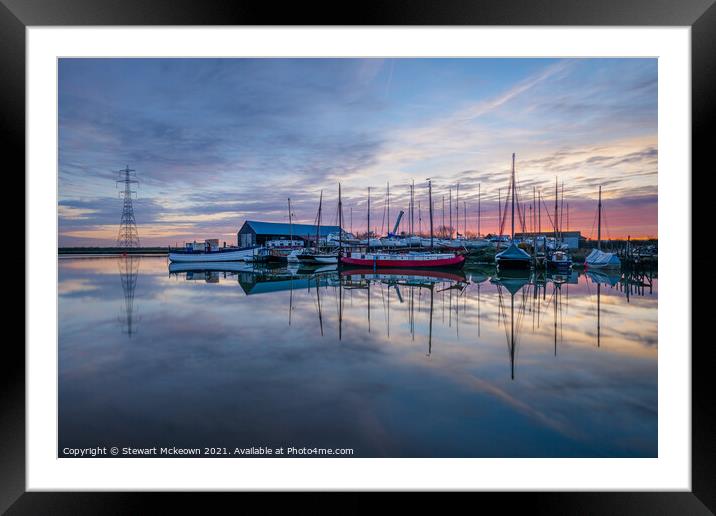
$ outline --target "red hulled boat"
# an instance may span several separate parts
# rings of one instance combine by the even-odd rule
[[[462,254],[448,253],[383,253],[379,252],[369,253],[362,253],[352,252],[340,257],[341,264],[354,266],[374,268],[389,268],[396,267],[408,269],[413,268],[440,268],[463,267],[466,258]]]

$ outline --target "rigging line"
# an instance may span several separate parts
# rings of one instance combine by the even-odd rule
[[[545,300],[542,304],[542,308],[548,307],[551,305],[554,295],[554,290],[549,300]],[[546,289],[546,284],[545,287]]]
[[[510,189],[508,189],[508,194],[505,199],[504,209],[502,211],[502,219],[500,222],[500,235],[504,235],[504,227],[506,222],[507,216],[507,207],[509,199],[510,191]]]
[[[555,233],[556,233],[555,223],[554,222],[551,217],[549,209],[547,207],[546,203],[544,202],[544,198],[541,199],[543,205],[550,224],[552,227]]]
[[[598,213],[598,207],[594,215],[592,227],[591,228],[588,237],[591,240],[593,236],[593,234],[594,228],[596,224]]]
[[[607,235],[607,239],[610,243],[610,249],[612,249],[611,241],[611,237],[609,229],[609,225],[606,212],[603,208],[602,211],[604,222],[605,230]]]

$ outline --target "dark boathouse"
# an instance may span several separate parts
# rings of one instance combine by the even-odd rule
[[[302,240],[306,243],[311,243],[315,242],[316,236],[316,225],[279,223],[252,221],[245,221],[238,233],[238,245],[241,247],[247,247],[257,245],[263,245],[270,240],[289,240],[293,234],[293,240]],[[331,233],[338,234],[340,230],[338,226],[326,226],[320,225],[320,237],[324,238]]]

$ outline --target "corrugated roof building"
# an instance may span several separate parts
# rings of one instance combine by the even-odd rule
[[[255,245],[263,245],[269,240],[286,239],[290,239],[292,232],[294,240],[302,240],[305,242],[311,242],[315,241],[316,235],[316,226],[307,224],[297,224],[279,223],[255,221],[245,221],[238,233],[238,245],[241,247],[247,247]],[[333,233],[338,234],[341,229],[337,226],[328,226],[320,225],[320,236],[325,237],[329,234]]]

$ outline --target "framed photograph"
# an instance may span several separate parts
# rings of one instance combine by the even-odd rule
[[[135,491],[412,491],[531,492],[530,508],[549,513],[645,511],[704,514],[715,510],[712,385],[703,345],[692,339],[691,171],[704,156],[713,110],[716,8],[709,1],[611,2],[486,2],[366,6],[351,19],[247,6],[89,2],[2,1],[3,131],[26,176],[26,340],[6,361],[1,509],[16,513],[97,511],[109,501],[129,512],[136,510]]]

